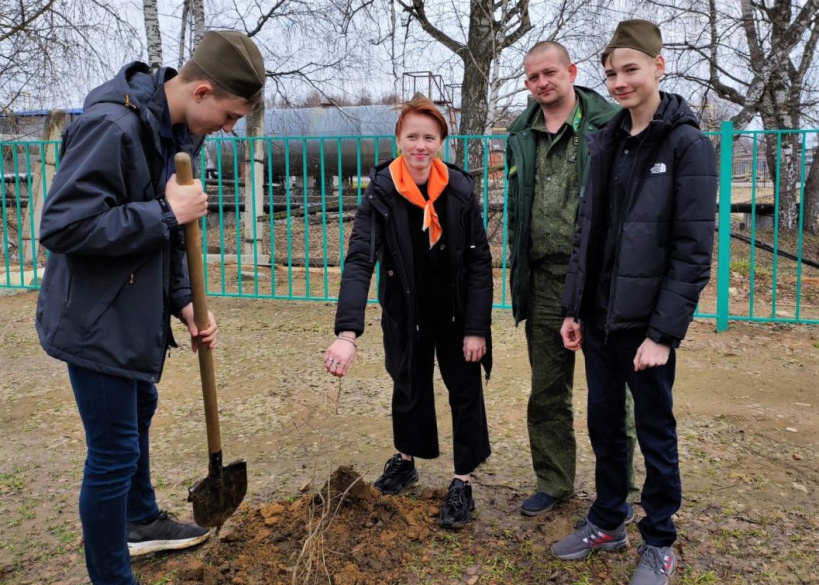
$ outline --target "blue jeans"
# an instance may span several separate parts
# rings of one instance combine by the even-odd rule
[[[626,519],[628,487],[628,456],[626,430],[625,389],[627,383],[633,395],[637,439],[645,460],[646,477],[640,502],[647,516],[637,524],[644,542],[653,546],[663,547],[672,545],[677,535],[672,517],[681,505],[681,485],[675,417],[673,413],[672,389],[675,375],[675,350],[671,350],[667,364],[635,372],[633,362],[637,350],[645,339],[645,330],[611,333],[606,343],[603,331],[587,325],[583,332],[583,346],[588,387],[588,429],[596,460],[595,476],[597,497],[589,512],[589,521],[606,530],[614,530]]]
[[[79,502],[87,569],[93,585],[132,585],[134,581],[127,544],[128,536],[127,522],[146,522],[156,517],[159,512],[150,478],[149,449],[149,427],[158,403],[157,389],[153,384],[107,375],[69,364],[68,371],[86,437],[87,453]]]

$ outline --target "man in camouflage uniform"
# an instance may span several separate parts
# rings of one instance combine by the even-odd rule
[[[521,513],[532,516],[548,511],[557,503],[574,496],[576,446],[573,425],[572,391],[575,360],[574,353],[565,349],[559,332],[563,319],[561,298],[576,227],[577,210],[588,172],[588,152],[584,137],[605,124],[618,109],[591,89],[573,85],[578,71],[565,48],[557,42],[543,41],[532,47],[524,59],[525,83],[533,98],[526,110],[510,125],[507,147],[509,235],[513,313],[516,324],[524,319],[532,378],[532,389],[528,405],[527,420],[533,465],[537,478],[537,491],[522,503]],[[629,438],[631,450],[630,503],[637,491],[633,475],[633,453],[635,442],[632,396],[627,392]]]

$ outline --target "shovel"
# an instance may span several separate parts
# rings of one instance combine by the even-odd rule
[[[212,349],[201,343],[198,348],[198,353],[206,422],[209,457],[209,475],[189,489],[188,501],[192,502],[194,520],[201,526],[219,528],[236,510],[244,498],[247,488],[247,477],[246,462],[242,460],[236,461],[224,467],[222,463],[222,451]],[[209,321],[204,279],[203,258],[201,243],[201,233],[198,220],[184,225],[187,258],[196,327],[200,330],[207,328]],[[177,153],[174,160],[178,183],[182,185],[193,184],[191,160],[187,153]]]

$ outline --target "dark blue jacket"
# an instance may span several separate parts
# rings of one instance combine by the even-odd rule
[[[611,287],[605,332],[624,330],[645,330],[648,337],[658,342],[676,346],[684,338],[696,307],[700,293],[709,280],[713,242],[717,185],[716,161],[713,146],[698,128],[696,117],[681,97],[673,94],[662,94],[663,100],[639,149],[631,183],[619,217]],[[629,112],[623,109],[601,130],[590,138],[590,174],[580,212],[579,223],[563,296],[563,309],[568,316],[586,318],[583,311],[593,304],[595,291],[585,288],[588,275],[598,271],[608,215],[604,212],[610,168],[616,143],[616,132]]]
[[[45,201],[40,229],[40,241],[50,252],[36,311],[36,325],[42,347],[52,357],[102,373],[148,382],[159,381],[167,345],[174,345],[170,330],[170,316],[179,312],[191,298],[182,234],[171,211],[159,205],[168,177],[168,158],[174,154],[170,148],[164,154],[158,130],[166,104],[161,85],[176,72],[165,68],[153,75],[145,64],[135,62],[125,66],[114,79],[88,93],[81,116],[66,130],[61,147],[60,165]],[[201,139],[188,138],[179,147],[193,156],[201,145]]]

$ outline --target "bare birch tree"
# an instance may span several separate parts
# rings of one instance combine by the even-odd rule
[[[145,28],[147,44],[147,62],[153,71],[159,70],[163,63],[162,44],[157,0],[143,0],[143,17]]]
[[[583,44],[583,40],[600,36],[599,17],[603,10],[602,5],[591,0],[561,0],[557,2],[534,5],[528,0],[472,0],[462,3],[427,0],[395,0],[407,17],[404,27],[407,39],[411,34],[411,28],[417,24],[427,36],[456,57],[462,73],[460,104],[461,119],[458,132],[462,135],[479,135],[490,134],[493,128],[505,115],[504,107],[510,103],[511,98],[522,91],[523,59],[528,48],[537,41],[550,39],[570,44]],[[470,168],[475,161],[481,167],[479,143],[474,140],[470,146]]]
[[[244,31],[258,44],[264,56],[269,83],[266,91],[269,98],[291,103],[291,96],[313,90],[325,97],[347,93],[349,87],[364,87],[372,83],[373,70],[381,65],[376,61],[384,56],[376,48],[388,40],[386,14],[373,11],[377,0],[274,0],[270,3],[249,3],[242,5],[231,0],[214,0],[209,6],[208,28],[230,28]]]
[[[111,71],[113,55],[128,53],[137,54],[141,52],[140,35],[115,3],[99,0],[0,0],[0,108],[66,106],[99,82]],[[113,45],[119,50],[115,53],[111,51]]]
[[[664,28],[680,38],[665,45],[668,51],[677,53],[679,60],[674,77],[690,82],[701,89],[704,101],[711,94],[738,106],[732,119],[737,129],[744,129],[757,117],[766,130],[796,130],[815,112],[818,101],[816,88],[817,44],[819,40],[819,0],[740,0],[736,3],[719,0],[649,0],[651,11],[669,23]],[[802,150],[798,134],[784,132],[778,137],[774,134],[767,135],[767,161],[780,189],[779,224],[785,229],[797,229],[799,220],[799,173]],[[814,200],[819,193],[806,193],[806,210],[819,208]],[[809,217],[805,224],[816,229],[817,218]]]
[[[459,130],[460,135],[483,135],[487,127],[488,113],[488,99],[493,61],[499,53],[525,36],[532,29],[529,0],[470,0],[467,14],[462,15],[463,21],[468,22],[466,30],[453,27],[450,31],[435,22],[428,12],[428,0],[396,0],[405,12],[433,39],[445,47],[459,58],[463,65],[463,76],[461,86],[461,118]]]
[[[184,0],[182,10],[181,25],[179,37],[178,62],[179,69],[190,56],[203,37],[205,30],[205,10],[203,0]]]

